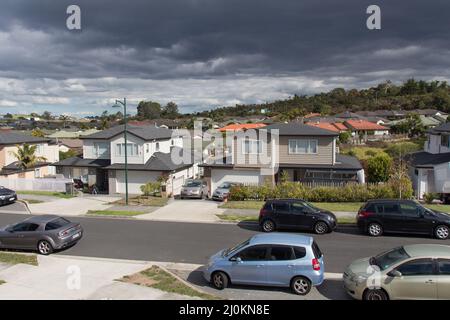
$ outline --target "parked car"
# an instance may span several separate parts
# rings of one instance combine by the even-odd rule
[[[51,254],[54,250],[61,249],[74,245],[83,237],[83,230],[80,224],[71,222],[64,218],[54,215],[42,215],[32,217],[15,224],[0,228],[0,248],[7,249],[36,250],[41,254],[46,255]]]
[[[356,260],[347,267],[343,275],[344,286],[349,295],[356,299],[372,300],[405,299],[450,299],[450,246],[428,244],[426,245],[411,245],[399,247],[373,257]]]
[[[427,234],[435,237],[439,239],[448,239],[450,227],[450,215],[434,210],[429,209],[414,201],[410,200],[371,200],[361,207],[357,215],[357,225],[361,231],[375,237],[380,236],[385,232],[405,233],[416,234]]]
[[[213,193],[211,198],[214,200],[222,201],[226,199],[229,196],[230,190],[232,187],[238,185],[238,183],[228,182],[223,182]]]
[[[208,188],[207,183],[201,180],[188,180],[182,187],[181,191],[180,196],[181,199],[188,198],[197,198],[201,199],[208,194]]]
[[[12,203],[16,201],[17,200],[17,196],[16,192],[10,189],[0,186],[0,205],[4,205]]]
[[[230,284],[240,284],[269,286],[290,287],[294,293],[301,295],[307,295],[313,286],[318,286],[324,281],[324,267],[323,256],[319,247],[312,237],[300,235],[278,233],[276,234],[258,234],[236,246],[225,250],[221,250],[210,258],[204,270],[204,278],[217,289],[222,290]]]
[[[313,231],[318,234],[324,234],[333,231],[337,225],[337,218],[332,212],[318,208],[305,201],[297,199],[277,199],[275,200],[267,200],[260,211],[259,218],[259,224],[264,232],[271,232],[283,228],[301,229]]]

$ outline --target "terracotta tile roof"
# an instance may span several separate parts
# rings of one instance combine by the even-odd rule
[[[303,117],[306,119],[313,117],[317,117],[322,115],[319,113],[310,113],[306,115]]]
[[[338,129],[342,131],[347,131],[348,129],[343,123],[339,122],[336,122],[332,124]]]
[[[348,127],[354,130],[390,130],[386,127],[382,126],[375,123],[364,120],[349,120],[345,121],[345,123]]]
[[[226,126],[219,129],[217,129],[221,132],[230,131],[237,131],[244,130],[261,128],[266,126],[266,124],[260,123],[249,123],[247,124],[231,124]]]
[[[306,124],[312,126],[317,127],[323,129],[329,130],[332,131],[337,132],[341,131],[332,123],[324,122],[309,122]]]

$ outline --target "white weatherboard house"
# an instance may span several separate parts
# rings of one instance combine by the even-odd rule
[[[130,194],[141,194],[140,187],[150,181],[157,181],[159,177],[165,176],[167,185],[166,191],[170,194],[176,195],[180,193],[181,187],[186,179],[197,177],[199,169],[192,159],[190,163],[174,163],[171,156],[171,152],[182,152],[183,144],[183,137],[174,130],[153,126],[127,126],[127,146],[125,146],[124,131],[124,126],[120,125],[91,135],[80,137],[83,141],[83,156],[66,159],[55,164],[58,173],[63,174],[67,178],[79,178],[91,185],[96,185],[100,191],[111,194],[120,193],[125,193],[125,148],[127,148],[128,170],[128,186]]]
[[[258,136],[254,138],[247,137],[245,132],[235,135],[230,154],[226,154],[226,159],[217,159],[200,165],[204,168],[204,175],[209,183],[211,193],[223,182],[231,182],[247,184],[260,184],[268,182],[275,184],[280,180],[280,171],[285,171],[291,181],[322,184],[331,184],[335,183],[344,184],[348,182],[357,183],[365,183],[364,170],[359,161],[354,157],[338,154],[336,144],[339,133],[295,122],[290,123],[276,124],[257,129]],[[278,139],[270,133],[275,129],[278,133]],[[264,160],[260,161],[262,155]]]
[[[427,131],[427,139],[424,145],[424,151],[414,153],[408,156],[411,163],[411,171],[410,173],[417,198],[422,200],[424,193],[436,193],[440,195],[443,200],[450,201],[450,123],[445,123]]]

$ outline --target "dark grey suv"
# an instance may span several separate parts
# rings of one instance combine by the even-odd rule
[[[64,218],[54,215],[43,215],[29,218],[21,222],[1,228],[0,229],[0,248],[7,249],[36,250],[41,254],[46,255],[50,254],[55,250],[62,249],[73,245],[79,241],[83,235],[83,230],[80,224],[71,222]]]

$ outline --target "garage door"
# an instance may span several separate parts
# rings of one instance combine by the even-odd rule
[[[156,181],[160,175],[160,172],[138,171],[128,171],[128,188],[130,194],[142,194],[140,187],[150,181]],[[124,171],[116,171],[117,191],[119,193],[125,193],[125,175]]]
[[[180,176],[180,177],[173,179],[173,195],[179,195],[181,192],[182,185],[184,184],[184,176]]]
[[[260,170],[229,170],[211,169],[211,192],[213,192],[218,186],[224,182],[248,183],[249,184],[260,184]]]

